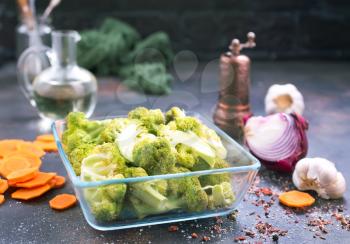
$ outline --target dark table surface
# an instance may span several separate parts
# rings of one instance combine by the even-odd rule
[[[72,185],[68,181],[64,188],[52,191],[34,201],[21,202],[10,199],[8,192],[6,196],[7,200],[0,208],[0,243],[150,243],[200,243],[203,236],[211,237],[209,242],[232,243],[237,236],[246,236],[246,242],[272,242],[271,235],[258,232],[255,227],[258,222],[268,223],[277,228],[288,231],[287,236],[279,236],[279,243],[350,243],[350,232],[342,228],[340,223],[331,215],[335,211],[348,215],[350,193],[347,189],[344,199],[328,201],[317,198],[316,204],[310,209],[296,212],[283,207],[276,201],[269,209],[269,214],[265,215],[263,204],[253,204],[260,200],[271,202],[270,196],[258,196],[252,192],[247,194],[238,208],[235,220],[225,218],[217,219],[213,218],[187,222],[175,223],[180,229],[176,232],[168,232],[169,224],[116,231],[103,232],[92,229],[84,219],[81,209],[77,206],[66,211],[58,213],[49,208],[48,201],[58,193],[73,193]],[[305,117],[309,120],[310,126],[308,133],[310,147],[308,157],[321,156],[335,162],[337,167],[348,181],[350,180],[350,139],[350,63],[292,62],[255,62],[252,68],[252,78],[251,101],[254,113],[262,115],[264,110],[263,102],[266,91],[271,84],[281,82],[292,82],[303,92],[306,106]],[[119,84],[116,80],[108,78],[100,78],[99,101],[94,115],[101,116],[117,114],[137,106],[157,107],[165,109],[174,104],[181,105],[187,109],[194,110],[210,117],[215,106],[217,95],[217,63],[214,61],[207,64],[202,64],[197,67],[193,64],[183,63],[177,65],[175,75],[177,77],[172,94],[164,97],[147,96],[129,91]],[[19,138],[33,140],[37,134],[45,132],[45,127],[40,121],[35,111],[24,98],[16,82],[14,66],[8,65],[0,69],[0,138]],[[254,189],[265,186],[269,187],[276,193],[293,188],[290,176],[273,173],[261,168]],[[54,171],[66,176],[65,170],[57,154],[47,154],[44,158],[43,171]],[[329,233],[321,233],[317,226],[308,226],[309,221],[320,217],[331,223],[325,226]],[[255,234],[254,238],[248,237],[245,230],[250,230]],[[194,231],[199,236],[196,240],[190,237]]]

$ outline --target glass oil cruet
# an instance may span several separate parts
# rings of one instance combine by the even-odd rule
[[[80,111],[85,113],[88,118],[93,113],[97,100],[97,82],[95,76],[89,71],[78,66],[76,60],[76,43],[81,39],[77,31],[52,31],[52,49],[44,46],[28,48],[19,58],[17,67],[18,71],[18,77],[24,93],[33,106],[37,108],[39,114],[42,118],[54,120],[64,118],[70,111]],[[33,76],[31,69],[33,60],[41,67],[40,72]]]

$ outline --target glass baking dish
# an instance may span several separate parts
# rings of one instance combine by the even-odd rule
[[[92,182],[82,181],[75,173],[64,150],[59,136],[65,129],[66,124],[64,120],[55,121],[52,125],[52,129],[60,156],[70,179],[74,187],[75,192],[78,199],[85,218],[89,225],[98,230],[106,231],[144,226],[191,220],[226,215],[232,212],[238,205],[252,183],[260,167],[260,162],[247,151],[224,132],[204,117],[196,113],[187,113],[187,115],[196,117],[219,135],[228,152],[226,160],[232,167],[221,169],[216,169],[164,175],[157,175],[144,177],[116,179]],[[85,195],[86,191],[107,185],[120,184],[124,184],[128,187],[132,184],[138,182],[150,182],[155,183],[160,180],[170,180],[180,179],[184,177],[203,177],[216,174],[225,174],[229,177],[231,186],[235,196],[235,200],[230,206],[212,210],[207,210],[199,212],[188,212],[181,210],[147,216],[141,219],[136,217],[133,212],[137,210],[131,208],[129,203],[124,203],[122,211],[117,220],[108,222],[102,222],[97,220],[92,213]],[[94,118],[94,120],[100,120],[126,116],[120,116],[100,118]]]

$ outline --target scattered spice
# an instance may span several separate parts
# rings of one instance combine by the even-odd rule
[[[267,187],[262,187],[264,188],[260,188],[260,190],[264,195],[271,196],[273,193],[271,189]]]
[[[197,239],[198,238],[198,234],[194,232],[194,233],[191,234],[191,236],[193,239]]]
[[[172,225],[168,227],[168,231],[171,232],[177,232],[179,229],[179,227],[175,225]]]
[[[246,237],[244,236],[237,236],[239,237],[235,237],[234,240],[236,242],[242,241],[246,240]]]
[[[206,236],[203,236],[202,241],[205,242],[210,240],[210,237]]]

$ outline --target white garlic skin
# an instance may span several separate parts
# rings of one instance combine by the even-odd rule
[[[265,97],[265,110],[267,114],[272,114],[280,112],[291,113],[295,112],[301,115],[303,114],[305,106],[304,103],[304,99],[302,95],[295,85],[289,83],[287,84],[275,84],[270,87]],[[281,96],[285,96],[286,95],[290,97],[292,101],[290,105],[291,106],[285,107],[287,108],[281,108],[276,104],[275,99]]]
[[[304,158],[299,161],[296,165],[295,169],[293,173],[293,182],[296,187],[300,190],[313,190],[317,192],[320,197],[327,199],[334,199],[341,198],[346,190],[346,183],[344,178],[342,174],[338,171],[333,163],[323,158]]]

